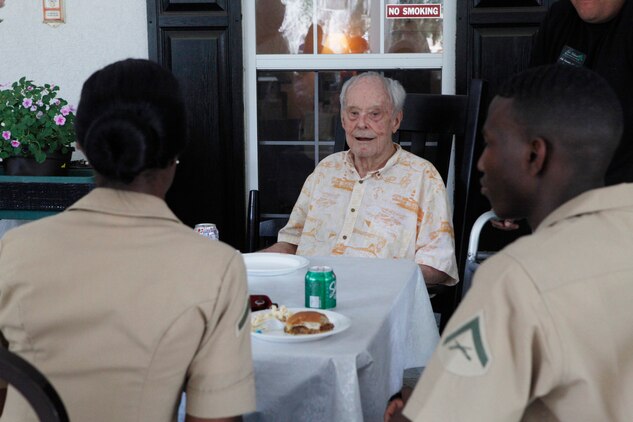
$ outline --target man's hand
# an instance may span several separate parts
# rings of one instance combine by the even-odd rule
[[[494,227],[501,230],[508,231],[515,230],[519,228],[519,225],[512,219],[495,219],[497,218],[490,220],[493,227]]]
[[[406,403],[410,397],[413,391],[412,387],[403,386],[400,392],[401,398],[396,398],[392,400],[388,403],[384,416],[384,422],[394,422],[409,421],[409,419],[402,415],[402,411]]]
[[[269,247],[262,250],[259,252],[270,252],[290,254],[296,254],[297,246],[293,244],[285,242],[277,242]]]
[[[384,422],[393,422],[398,419],[394,419],[396,414],[400,415],[404,406],[404,402],[401,398],[397,398],[390,401],[387,406],[384,416]]]

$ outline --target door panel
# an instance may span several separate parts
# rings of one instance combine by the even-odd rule
[[[188,109],[188,146],[180,158],[175,180],[167,196],[167,203],[182,221],[191,226],[202,222],[215,223],[218,227],[221,239],[237,248],[242,248],[244,239],[245,198],[244,175],[243,84],[241,71],[235,73],[232,69],[242,69],[241,16],[240,1],[212,0],[148,0],[149,44],[150,58],[171,69],[181,83]]]
[[[467,92],[469,81],[473,78],[479,78],[489,81],[485,105],[486,108],[502,82],[511,75],[528,67],[534,37],[548,9],[556,0],[466,0],[457,2],[456,92],[462,94]],[[525,234],[526,230],[507,232],[499,230],[484,230],[479,245],[481,250],[498,250],[512,241],[520,234]],[[467,225],[471,226],[477,217],[491,208],[487,199],[479,193],[479,174],[471,180],[475,185],[470,190],[475,193],[472,197],[473,204],[467,217]],[[477,158],[481,153],[483,147],[480,136],[476,150]]]
[[[187,11],[226,11],[227,7],[226,6],[228,0],[162,0],[162,6],[163,10],[168,12]]]
[[[532,37],[538,28],[533,26],[519,26],[503,27],[489,27],[473,28],[473,74],[480,75],[495,87],[499,86],[507,77],[528,67],[532,43]],[[513,57],[515,60],[506,60],[507,57]]]

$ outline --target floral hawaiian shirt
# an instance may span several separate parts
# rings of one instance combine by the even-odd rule
[[[450,207],[442,178],[430,162],[406,151],[396,144],[396,151],[384,167],[361,178],[355,168],[350,151],[332,154],[321,161],[312,174],[307,178],[287,224],[279,233],[278,240],[298,245],[296,254],[310,256],[344,255],[349,256],[410,259],[444,272],[453,278],[453,285],[458,279],[454,248],[454,237]]]

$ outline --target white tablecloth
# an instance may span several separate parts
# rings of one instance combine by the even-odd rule
[[[332,310],[351,318],[351,327],[343,332],[317,341],[301,343],[275,343],[253,338],[253,351],[257,396],[257,412],[246,416],[245,421],[314,421],[382,421],[386,400],[401,387],[404,368],[424,366],[439,340],[438,330],[419,267],[413,261],[339,257],[311,257],[311,265],[330,265],[337,276],[337,307]],[[304,269],[287,275],[271,277],[249,277],[249,290],[251,294],[266,294],[276,303],[290,307],[304,307]]]

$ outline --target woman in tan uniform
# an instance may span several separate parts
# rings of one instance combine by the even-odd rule
[[[174,421],[183,388],[187,395],[187,421],[234,420],[236,416],[255,410],[255,405],[245,271],[241,255],[227,245],[201,237],[178,220],[165,203],[164,197],[172,182],[179,156],[186,144],[185,105],[175,76],[154,62],[130,59],[112,64],[92,75],[84,84],[76,119],[77,143],[95,170],[96,188],[64,212],[11,230],[0,241],[0,330],[8,347],[40,369],[57,389],[72,421],[110,422],[141,421]],[[2,419],[14,422],[31,420],[27,403],[9,388]]]

